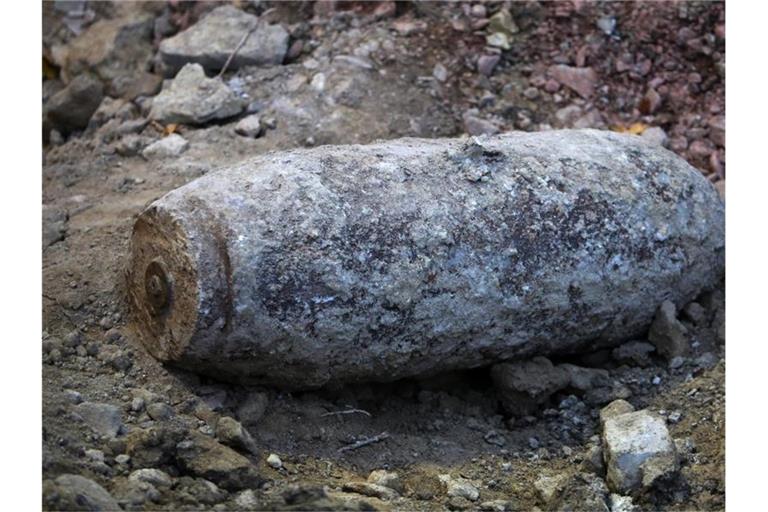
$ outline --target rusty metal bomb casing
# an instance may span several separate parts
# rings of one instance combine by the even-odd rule
[[[402,139],[362,146],[330,146],[266,154],[197,179],[154,202],[135,221],[127,283],[133,319],[148,350],[160,360],[222,379],[304,388],[345,381],[384,381],[483,365],[502,360],[591,349],[644,335],[659,304],[668,298],[680,306],[721,279],[724,271],[724,206],[710,183],[683,159],[636,136],[589,130],[565,130],[456,139]]]

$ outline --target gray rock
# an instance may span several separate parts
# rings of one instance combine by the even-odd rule
[[[189,63],[196,63],[212,71],[220,70],[245,35],[252,31],[229,65],[229,70],[235,70],[243,66],[254,65],[272,65],[281,64],[288,49],[289,34],[281,25],[267,25],[256,17],[230,5],[224,5],[213,10],[194,25],[182,32],[160,43],[159,55],[172,74]]]
[[[448,70],[443,64],[438,62],[434,67],[432,74],[435,79],[440,82],[445,82],[448,78]]]
[[[342,490],[376,498],[387,501],[395,499],[399,497],[399,494],[391,488],[368,482],[348,482],[342,485]]]
[[[467,479],[459,477],[453,477],[448,474],[442,474],[437,477],[445,486],[447,496],[454,497],[464,498],[470,501],[477,501],[480,495],[479,491],[475,485]]]
[[[643,341],[630,341],[614,349],[611,354],[613,358],[618,362],[645,367],[651,363],[651,359],[650,355],[655,351],[655,347],[650,343]]]
[[[374,470],[369,475],[367,479],[368,482],[381,486],[387,487],[401,494],[405,491],[404,485],[398,473],[385,470]]]
[[[616,18],[612,16],[605,16],[598,19],[596,23],[597,27],[606,35],[610,36],[614,32],[616,25]]]
[[[206,479],[228,490],[238,490],[257,487],[262,481],[255,468],[248,459],[213,439],[197,432],[190,432],[188,438],[177,445],[176,450],[176,457],[180,466],[186,473]]]
[[[99,81],[85,74],[78,76],[67,85],[64,89],[53,95],[45,106],[44,114],[53,127],[65,134],[86,128],[93,113],[98,109],[103,97],[103,86]]]
[[[257,138],[263,133],[263,128],[261,124],[260,116],[253,114],[239,120],[235,127],[235,132],[238,134],[246,137]]]
[[[302,388],[353,380],[389,380],[542,355],[612,346],[644,334],[664,297],[684,304],[722,277],[724,249],[723,206],[708,180],[674,153],[642,143],[636,136],[590,130],[506,134],[466,139],[400,139],[364,146],[328,146],[265,154],[191,182],[156,201],[137,218],[133,232],[127,290],[133,319],[150,353],[161,360],[221,379]]]
[[[237,421],[230,417],[223,417],[217,422],[215,435],[217,439],[226,445],[238,449],[246,451],[254,455],[258,455],[258,449],[256,444],[249,432]]]
[[[123,506],[130,510],[136,509],[148,502],[156,502],[160,500],[161,495],[157,488],[152,484],[144,481],[128,480],[120,480],[114,488],[115,495]]]
[[[54,509],[61,510],[81,510],[104,511],[114,511],[121,510],[119,505],[109,492],[108,492],[100,485],[92,480],[78,475],[68,474],[63,474],[55,479],[55,483],[58,493],[58,500]]]
[[[702,326],[706,324],[707,316],[707,311],[702,305],[697,302],[690,302],[683,308],[682,312],[686,319],[687,319],[697,326]]]
[[[158,159],[177,157],[189,148],[189,142],[180,135],[174,133],[154,142],[145,148],[142,152],[142,156],[147,159],[160,158]]]
[[[229,118],[242,112],[245,107],[244,101],[240,98],[220,80],[206,77],[203,68],[198,64],[186,64],[166,88],[165,86],[160,94],[154,98],[149,118],[165,123],[202,124],[210,121]]]
[[[480,73],[486,76],[490,76],[500,60],[501,56],[498,54],[492,54],[488,55],[483,55],[478,58],[477,67]]]
[[[43,204],[42,209],[42,217],[43,221],[42,232],[42,245],[44,249],[52,245],[57,242],[64,240],[66,235],[69,216],[66,210]]]
[[[659,127],[649,127],[641,133],[641,138],[651,144],[659,146],[667,147],[668,145],[669,138],[663,128]]]
[[[146,468],[142,469],[138,469],[132,472],[129,476],[129,480],[146,482],[161,488],[170,488],[173,482],[171,476],[161,470],[153,468]]]
[[[554,366],[546,357],[537,357],[527,361],[497,364],[491,368],[491,376],[500,395],[505,409],[511,414],[526,415],[536,410],[539,406],[547,401],[552,394],[564,388],[569,384],[571,377],[565,369]]]
[[[662,303],[657,312],[651,325],[648,337],[649,341],[655,346],[657,351],[663,356],[668,359],[687,354],[689,347],[688,330],[676,317],[676,311],[675,304],[671,301],[667,300]]]
[[[75,410],[80,417],[82,417],[86,424],[96,432],[104,436],[115,437],[124,428],[120,409],[113,405],[102,403],[84,402],[75,406]]]
[[[675,446],[662,418],[645,410],[610,416],[605,420],[602,435],[607,472],[607,482],[613,491],[623,495],[653,486],[658,479],[669,476],[677,470],[678,464]]]
[[[167,404],[160,402],[155,402],[157,403],[152,403],[146,406],[147,413],[153,420],[158,421],[164,421],[169,419],[174,416],[174,412],[172,408]]]

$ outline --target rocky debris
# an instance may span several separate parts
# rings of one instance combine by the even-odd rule
[[[193,431],[189,433],[188,437],[176,446],[176,456],[178,464],[185,473],[206,479],[228,490],[240,490],[246,488],[258,487],[262,481],[255,468],[248,459],[213,439],[207,436]]]
[[[235,133],[244,137],[257,138],[262,135],[263,131],[260,116],[256,114],[252,114],[240,120],[235,126]]]
[[[666,478],[677,471],[678,463],[675,447],[663,418],[646,410],[621,413],[614,409],[613,414],[603,418],[602,410],[603,430],[602,438],[607,471],[606,478],[609,485],[614,492],[626,494],[653,486],[659,479]]]
[[[235,498],[235,504],[239,507],[246,510],[262,510],[263,508],[260,503],[254,491],[250,489],[248,489],[239,493]]]
[[[224,444],[233,448],[246,451],[254,455],[258,455],[257,445],[248,431],[237,421],[230,417],[221,417],[217,424],[215,434],[217,439]]]
[[[607,503],[608,489],[603,480],[592,474],[586,473],[569,474],[565,473],[553,476],[543,476],[533,483],[544,509],[550,511],[573,510],[585,510],[605,512],[609,511]]]
[[[146,14],[142,14],[97,21],[60,51],[60,63],[66,76],[70,78],[80,76],[84,73],[94,73],[107,87],[107,91],[112,95],[120,96],[133,86],[136,80],[143,78],[143,73],[147,71],[154,54],[151,41],[152,17]]]
[[[177,157],[189,148],[189,143],[185,138],[180,135],[174,133],[154,142],[142,150],[142,156],[147,159],[161,159]]]
[[[367,482],[392,489],[400,494],[404,493],[405,489],[404,485],[398,473],[385,470],[373,470],[367,478]]]
[[[496,499],[498,500],[491,500],[480,503],[479,508],[482,512],[514,512],[524,509],[517,500],[512,500]]]
[[[131,456],[135,467],[162,467],[174,462],[177,444],[185,437],[184,430],[171,422],[167,422],[160,425],[145,429],[140,428],[134,429],[126,436],[124,451]]]
[[[496,134],[500,132],[499,126],[495,123],[478,117],[477,113],[470,110],[463,114],[463,119],[465,131],[470,135],[474,136],[487,134],[490,135]]]
[[[125,508],[131,510],[138,509],[148,502],[157,502],[161,500],[161,495],[157,488],[152,484],[144,481],[128,480],[121,480],[114,486],[113,491],[119,502]]]
[[[455,478],[448,474],[442,474],[438,476],[439,481],[445,486],[447,496],[452,497],[464,498],[470,501],[477,501],[480,495],[476,486],[467,479],[459,477]]]
[[[359,494],[366,496],[373,497],[383,500],[388,501],[398,498],[399,494],[392,489],[384,486],[368,482],[348,482],[342,485],[342,490]]]
[[[109,492],[100,485],[92,480],[79,475],[69,474],[64,474],[57,477],[54,482],[44,486],[44,494],[45,508],[49,510],[79,510],[108,511],[121,510],[119,504]]]
[[[172,477],[163,471],[155,468],[136,469],[128,476],[129,480],[149,483],[156,487],[165,488],[170,488],[173,482]]]
[[[67,211],[59,208],[44,204],[42,207],[42,245],[43,249],[65,239],[69,217]]]
[[[146,411],[150,418],[156,421],[165,421],[169,419],[174,416],[174,412],[171,406],[167,404],[160,402],[156,402],[150,404],[146,406]]]
[[[582,462],[582,467],[587,471],[595,474],[601,477],[605,477],[605,466],[602,448],[600,444],[597,443],[590,446],[587,451]]]
[[[618,494],[612,493],[609,497],[610,508],[611,512],[638,512],[641,510],[633,502],[632,498],[629,496],[623,496]]]
[[[111,121],[115,121],[114,126],[120,125],[120,122],[128,121],[136,115],[137,109],[133,103],[119,98],[113,98],[106,96],[102,101],[97,109],[92,115],[87,128],[91,129],[100,127]]]
[[[163,40],[159,48],[159,55],[171,75],[189,63],[196,63],[211,71],[220,71],[245,35],[249,34],[230,63],[228,69],[235,70],[243,66],[277,65],[282,63],[288,49],[289,34],[281,25],[269,25],[262,20],[231,5],[224,5],[214,9],[191,27],[170,38]]]
[[[193,478],[184,476],[177,479],[178,483],[174,490],[182,501],[194,503],[199,503],[210,506],[218,504],[227,499],[228,494],[225,490],[221,489],[214,483],[203,478]]]
[[[49,123],[61,133],[66,134],[86,128],[91,117],[98,108],[103,98],[103,88],[102,83],[88,75],[83,74],[76,77],[62,90],[52,96],[44,107],[44,115]]]
[[[689,347],[688,330],[684,324],[677,320],[676,315],[676,308],[674,303],[668,300],[662,303],[657,312],[651,325],[648,337],[649,341],[655,346],[657,351],[663,356],[668,359],[687,354]]]
[[[577,68],[561,64],[552,66],[547,70],[550,76],[562,85],[571,89],[585,99],[589,99],[593,94],[597,84],[598,76],[596,72],[591,68]]]
[[[242,112],[245,106],[244,102],[229,87],[220,80],[206,77],[203,68],[198,64],[186,64],[171,82],[169,86],[165,86],[160,94],[154,98],[149,118],[165,123],[202,124],[210,121],[229,118]]]
[[[75,411],[91,429],[103,436],[114,437],[118,435],[124,428],[120,409],[115,406],[110,404],[89,402],[83,402],[75,406]]]
[[[266,461],[269,466],[277,470],[282,469],[283,465],[283,464],[279,456],[273,453],[268,456]]]
[[[491,367],[491,376],[500,395],[505,408],[510,414],[525,415],[531,413],[548,400],[551,395],[567,386],[571,378],[567,371],[552,364],[550,360],[544,357],[537,357],[527,361],[503,363]]]
[[[258,392],[251,392],[243,401],[239,403],[236,411],[237,419],[245,425],[249,426],[256,425],[262,418],[267,408],[269,401],[269,399],[266,393]]]
[[[403,17],[393,21],[391,26],[396,32],[402,36],[410,36],[416,34],[425,32],[429,26],[426,21],[419,19],[412,19]]]
[[[651,364],[651,354],[655,352],[655,346],[645,341],[630,341],[612,350],[611,354],[614,360],[618,362],[643,367],[645,367]]]

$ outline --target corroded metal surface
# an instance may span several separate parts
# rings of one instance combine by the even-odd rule
[[[132,241],[129,288],[134,317],[146,346],[157,358],[213,376],[297,388],[354,380],[390,380],[539,354],[574,351],[616,343],[645,333],[659,304],[667,298],[681,305],[722,277],[724,266],[724,208],[714,188],[684,160],[635,136],[589,130],[507,134],[467,139],[402,139],[365,146],[331,146],[268,154],[195,180],[153,203],[137,220]]]

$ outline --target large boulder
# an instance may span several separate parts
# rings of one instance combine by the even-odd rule
[[[161,60],[171,75],[189,63],[197,63],[209,70],[219,71],[247,33],[251,32],[230,63],[228,69],[234,70],[247,65],[272,65],[281,64],[288,49],[289,34],[282,26],[263,23],[255,16],[244,12],[231,5],[225,5],[215,9],[188,29],[162,42],[159,49]]]
[[[149,118],[165,123],[202,124],[214,120],[229,118],[240,113],[244,108],[244,102],[225,84],[220,80],[206,77],[203,67],[198,64],[187,64],[176,76],[170,84],[153,100]]]

